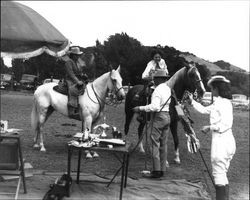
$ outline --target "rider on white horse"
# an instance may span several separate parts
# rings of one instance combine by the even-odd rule
[[[101,117],[104,110],[105,105],[107,104],[106,98],[110,92],[116,96],[118,101],[124,99],[125,93],[122,84],[122,79],[120,75],[120,66],[116,70],[112,70],[102,75],[93,81],[88,83],[86,87],[85,92],[78,97],[80,112],[78,119],[83,121],[83,133],[87,130],[92,131],[92,125],[96,125]],[[55,90],[54,87],[58,86],[57,83],[51,82],[52,83],[43,84],[37,88],[34,94],[34,100],[33,107],[31,115],[31,124],[36,134],[34,140],[34,147],[41,147],[40,151],[46,151],[43,142],[43,133],[41,132],[41,128],[44,124],[53,111],[57,111],[65,116],[69,116],[67,105],[68,99],[66,95]],[[38,139],[40,136],[40,144],[38,144]]]
[[[71,47],[69,54],[65,55],[62,59],[65,63],[65,68],[66,74],[64,79],[66,83],[68,90],[68,105],[69,117],[76,115],[78,115],[78,104],[77,99],[81,92],[81,91],[85,89],[85,87],[86,83],[82,81],[84,78],[85,82],[87,80],[87,76],[83,74],[83,71],[84,63],[81,59],[81,57],[80,57],[83,53],[84,52],[80,51],[79,47]]]

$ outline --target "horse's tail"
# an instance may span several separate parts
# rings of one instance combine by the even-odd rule
[[[126,116],[124,128],[125,135],[129,134],[128,133],[130,124],[133,117],[134,113],[132,109],[134,107],[133,104],[132,99],[133,101],[133,95],[132,90],[129,90],[126,96],[125,101],[125,118]]]
[[[31,115],[31,126],[33,130],[36,130],[39,124],[39,119],[37,107],[37,101],[35,97],[34,97],[33,101],[33,105]]]

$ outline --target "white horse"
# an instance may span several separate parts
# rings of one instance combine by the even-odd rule
[[[113,70],[104,74],[92,82],[87,84],[84,94],[78,97],[80,108],[80,112],[83,123],[83,131],[88,130],[92,130],[92,125],[98,121],[102,115],[105,104],[105,100],[109,92],[116,96],[118,100],[124,99],[125,95],[122,84],[122,79],[120,75],[120,67],[118,67],[117,70]],[[34,148],[38,148],[41,147],[40,151],[46,151],[43,141],[43,135],[41,132],[41,127],[52,113],[55,110],[64,115],[68,117],[68,110],[67,106],[68,98],[67,96],[57,92],[52,89],[58,84],[52,82],[39,86],[36,90],[34,94],[34,102],[32,111],[31,116],[31,125],[35,132],[34,143]],[[38,144],[38,136],[40,136],[40,144]]]

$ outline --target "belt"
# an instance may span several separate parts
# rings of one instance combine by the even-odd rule
[[[158,112],[152,112],[155,113],[169,113],[169,111],[160,111]]]
[[[229,128],[225,130],[220,132],[221,131],[212,131],[216,133],[222,134],[228,131],[229,130],[233,129],[231,128]]]

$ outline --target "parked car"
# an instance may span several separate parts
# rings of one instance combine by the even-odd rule
[[[233,94],[232,97],[232,104],[235,106],[249,106],[249,99],[246,95],[240,94]]]
[[[202,98],[201,101],[201,102],[203,105],[207,105],[211,104],[212,100],[212,93],[210,92],[205,92],[205,93]]]
[[[27,90],[35,90],[38,84],[39,84],[38,81],[38,77],[34,75],[27,74],[23,74],[22,77],[21,82],[20,80],[21,87],[22,89]]]
[[[10,88],[11,84],[12,76],[11,74],[1,74],[1,78],[0,87],[2,89],[6,89]]]
[[[43,84],[50,83],[50,82],[54,82],[58,84],[60,80],[58,79],[56,79],[52,78],[54,79],[49,78],[47,80],[46,78],[43,82]]]
[[[7,89],[11,89],[11,87],[12,81],[13,81],[13,89],[16,90],[18,86],[19,85],[21,85],[15,80],[12,80],[13,79],[13,75],[9,74],[1,74],[0,85],[0,89],[6,90]]]

